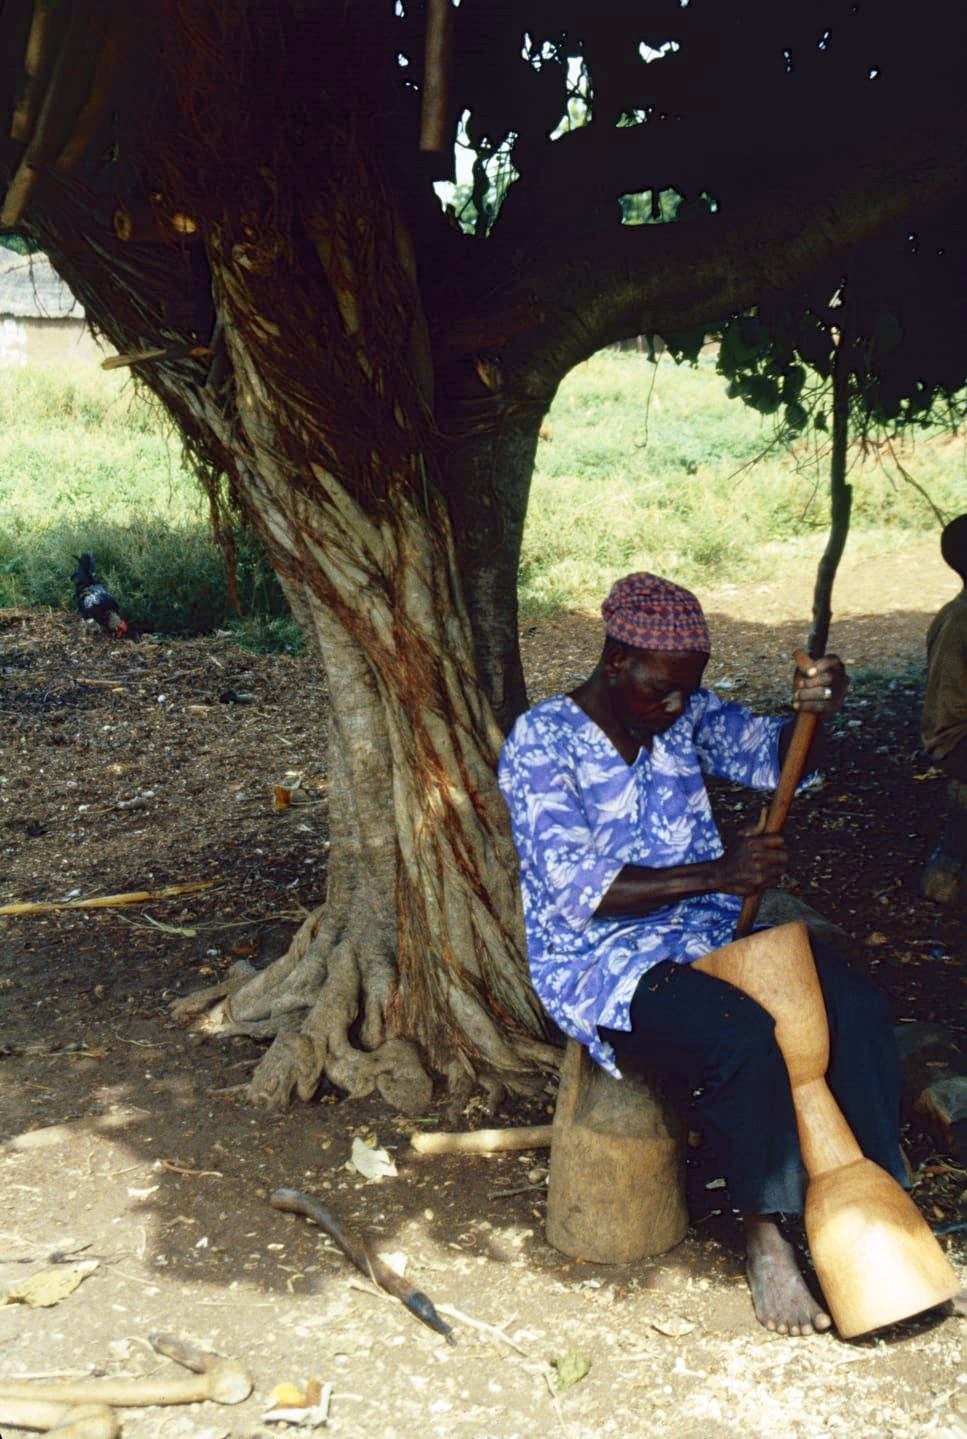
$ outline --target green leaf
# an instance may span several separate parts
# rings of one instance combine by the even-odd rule
[[[747,347],[755,353],[764,353],[769,347],[769,336],[767,328],[757,315],[744,315],[739,318],[738,327],[742,340]]]
[[[758,352],[756,347],[747,343],[742,334],[739,324],[733,321],[726,330],[721,341],[718,364],[721,371],[727,374],[734,374],[739,370],[746,368],[756,359]]]
[[[778,409],[780,401],[779,388],[775,381],[769,378],[760,376],[751,376],[745,387],[745,396],[749,404],[761,414],[772,414]]]
[[[705,340],[706,332],[704,327],[697,329],[679,332],[665,337],[667,347],[676,362],[687,361],[695,364]]]
[[[800,365],[791,365],[784,372],[782,382],[782,397],[789,404],[798,400],[806,380],[806,370]]]
[[[804,361],[823,374],[828,373],[832,348],[832,341],[828,331],[814,324],[805,325],[796,340],[796,348]]]
[[[564,1390],[571,1387],[581,1381],[588,1373],[591,1367],[591,1360],[573,1350],[568,1350],[565,1355],[552,1361],[557,1373],[556,1385],[559,1390]]]

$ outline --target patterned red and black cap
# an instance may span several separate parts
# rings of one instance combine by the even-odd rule
[[[711,653],[709,632],[700,603],[691,592],[667,580],[646,572],[639,572],[627,576],[616,582],[602,606],[606,634],[628,645],[655,652],[699,652],[707,655]]]

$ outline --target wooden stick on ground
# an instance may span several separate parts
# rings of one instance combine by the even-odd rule
[[[208,1370],[193,1377],[169,1376],[128,1379],[94,1379],[72,1383],[28,1384],[0,1384],[0,1407],[10,1399],[42,1399],[57,1404],[98,1404],[131,1407],[186,1404],[207,1401],[229,1404],[242,1403],[251,1392],[253,1385],[249,1373],[235,1361],[215,1356],[215,1361]]]
[[[485,1153],[550,1147],[553,1127],[549,1125],[499,1129],[483,1129],[475,1131],[452,1133],[418,1133],[411,1137],[411,1147],[419,1153],[428,1154],[455,1153]]]
[[[58,1439],[115,1439],[120,1431],[120,1424],[112,1409],[102,1403],[74,1407],[63,1403],[43,1401],[36,1399],[0,1399],[0,1424],[14,1428],[44,1431],[57,1431]]]
[[[525,1358],[530,1358],[529,1353],[506,1334],[505,1327],[511,1320],[505,1321],[503,1326],[493,1325],[470,1316],[453,1306],[444,1304],[439,1306],[440,1312],[454,1319],[459,1323],[465,1324],[502,1342]]]
[[[137,904],[175,896],[200,892],[214,887],[216,881],[199,881],[170,885],[156,891],[136,891],[104,896],[98,896],[88,899],[42,902],[15,902],[0,906],[0,915],[24,915],[65,910],[105,908]]]

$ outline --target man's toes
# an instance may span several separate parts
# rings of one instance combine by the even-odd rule
[[[794,1323],[790,1325],[788,1332],[792,1336],[799,1336],[803,1331],[798,1323]]]
[[[824,1332],[830,1329],[832,1325],[832,1319],[830,1315],[823,1310],[819,1310],[813,1317],[812,1321],[814,1329],[818,1332]]]

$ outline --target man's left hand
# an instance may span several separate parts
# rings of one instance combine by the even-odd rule
[[[797,650],[794,656],[797,666],[793,682],[793,707],[798,711],[828,717],[837,714],[842,707],[850,681],[841,660],[836,655],[827,655],[813,660],[805,651]]]

